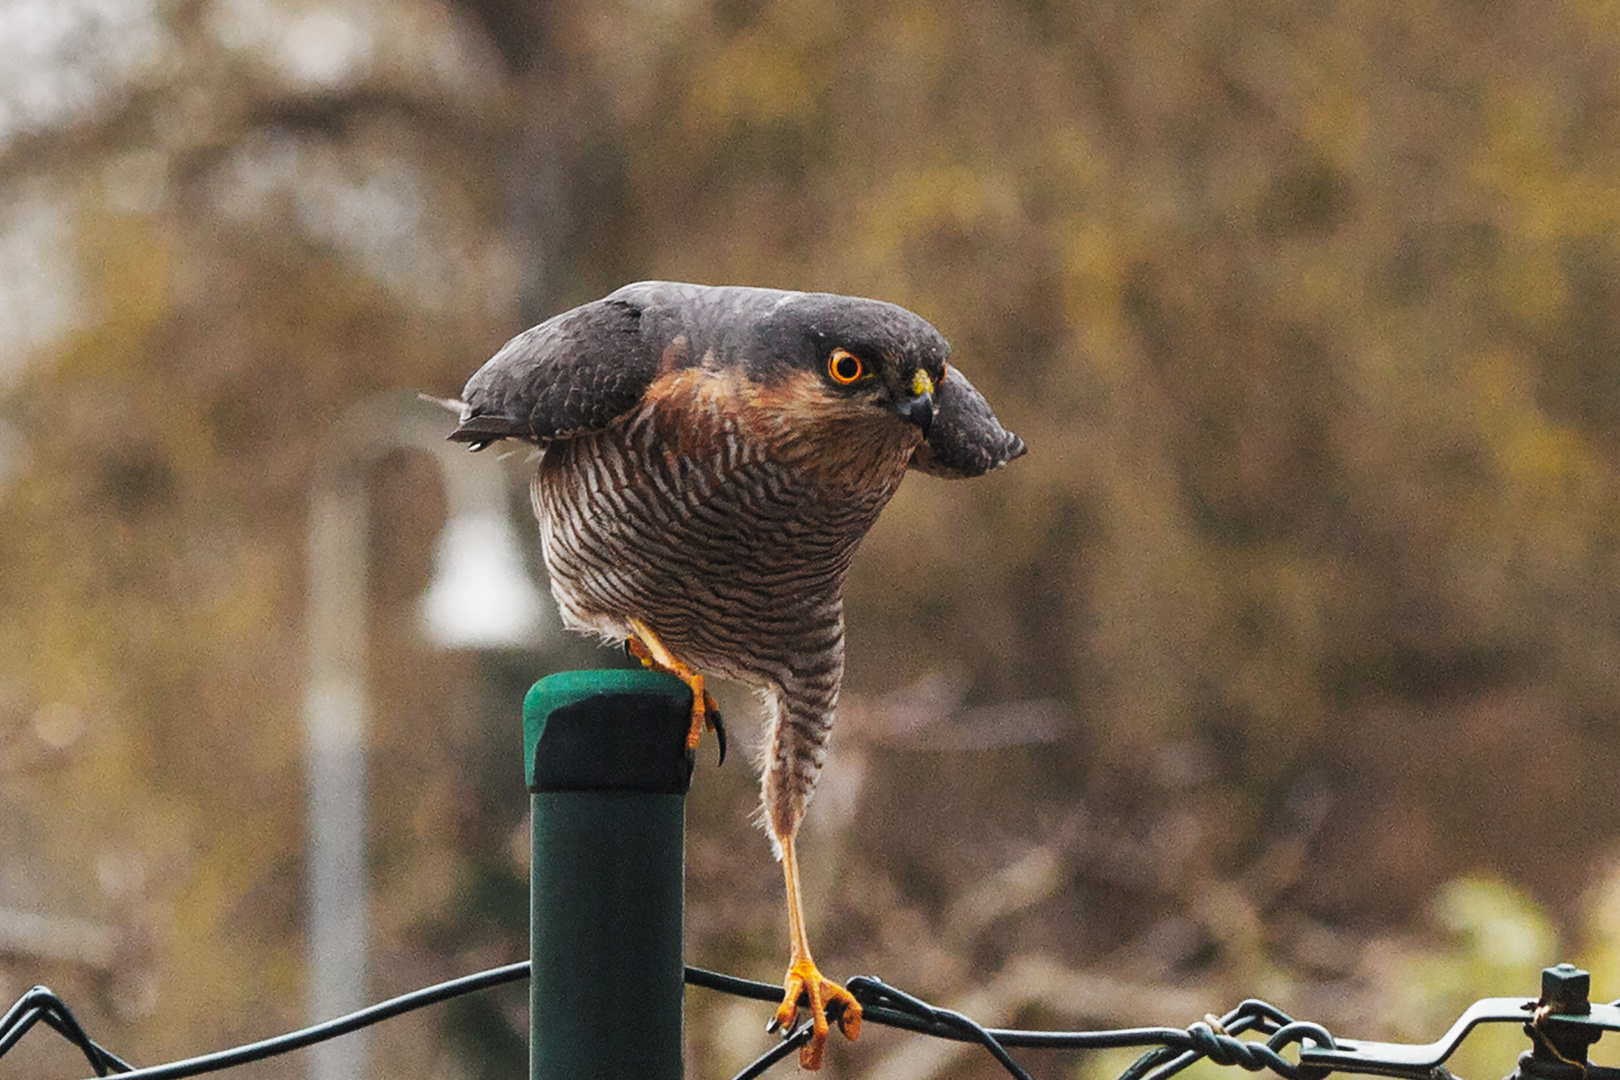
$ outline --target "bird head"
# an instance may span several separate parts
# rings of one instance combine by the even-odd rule
[[[895,418],[916,429],[922,438],[928,437],[937,411],[938,387],[945,380],[949,344],[930,323],[904,308],[877,300],[817,293],[781,293],[757,324],[758,347],[746,351],[755,375],[771,382],[789,378],[815,393],[830,410],[845,414]]]

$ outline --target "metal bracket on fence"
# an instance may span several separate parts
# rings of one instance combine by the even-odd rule
[[[616,1080],[623,1077],[675,1080],[682,1078],[684,805],[693,766],[685,744],[693,704],[689,688],[671,675],[639,670],[566,672],[541,680],[528,693],[524,709],[526,772],[533,805],[531,891],[531,1080]]]
[[[1588,1002],[1590,975],[1568,964],[1559,964],[1542,972],[1543,993],[1540,999],[1510,998],[1485,998],[1468,1007],[1442,1038],[1426,1046],[1343,1039],[1331,1048],[1305,1043],[1299,1054],[1300,1070],[1336,1071],[1420,1079],[1433,1077],[1476,1025],[1507,1022],[1523,1024],[1534,1046],[1521,1057],[1515,1076],[1552,1078],[1567,1073],[1590,1078],[1611,1071],[1587,1066],[1585,1049],[1606,1031],[1620,1031],[1620,1005]]]

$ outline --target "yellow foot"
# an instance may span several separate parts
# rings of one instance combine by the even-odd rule
[[[688,685],[693,695],[692,717],[686,743],[688,753],[695,753],[704,730],[714,731],[718,742],[719,764],[724,764],[727,743],[724,725],[714,698],[706,691],[702,675],[673,656],[649,627],[638,619],[630,619],[634,635],[625,640],[626,651],[646,667],[675,675]]]
[[[842,1033],[852,1041],[858,1039],[861,1023],[862,1007],[845,988],[821,975],[813,961],[807,956],[794,961],[787,972],[784,998],[767,1030],[787,1033],[795,1026],[801,1004],[809,1008],[813,1025],[811,1039],[800,1048],[800,1064],[803,1069],[815,1071],[821,1067],[830,1030],[829,1019],[836,1022]]]

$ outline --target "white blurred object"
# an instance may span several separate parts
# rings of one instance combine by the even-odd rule
[[[434,576],[419,605],[423,634],[432,643],[443,648],[502,649],[533,645],[540,637],[544,608],[541,594],[525,569],[517,529],[507,515],[498,510],[480,510],[453,515],[440,534],[434,558]]]

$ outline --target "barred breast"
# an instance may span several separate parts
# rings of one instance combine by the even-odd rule
[[[564,619],[570,626],[622,640],[632,616],[646,621],[676,655],[697,668],[756,685],[781,682],[812,653],[829,646],[828,628],[841,622],[841,584],[856,547],[904,476],[904,462],[871,461],[861,472],[867,481],[849,488],[830,474],[843,470],[797,468],[770,457],[759,440],[740,437],[736,418],[719,417],[713,438],[686,442],[708,444],[700,457],[667,444],[649,407],[626,424],[555,444],[544,455],[533,486],[546,562]]]

